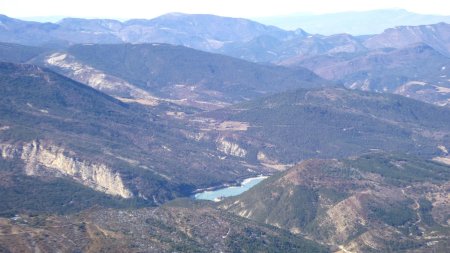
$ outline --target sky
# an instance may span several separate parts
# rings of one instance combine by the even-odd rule
[[[11,17],[20,18],[49,16],[70,17],[127,19],[136,18],[151,18],[171,12],[178,12],[196,14],[203,13],[233,17],[253,18],[286,15],[298,13],[311,13],[315,14],[332,13],[348,11],[362,11],[380,9],[402,8],[412,12],[427,14],[450,15],[450,5],[448,0],[269,0],[262,0],[258,1],[250,0],[134,0],[0,0],[0,13]]]

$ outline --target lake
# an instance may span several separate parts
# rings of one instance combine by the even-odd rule
[[[209,191],[205,191],[195,194],[193,198],[201,200],[220,201],[222,198],[227,197],[235,196],[239,195],[253,187],[268,177],[266,176],[257,176],[259,177],[254,177],[245,179],[241,184],[240,186],[232,186],[215,190]]]

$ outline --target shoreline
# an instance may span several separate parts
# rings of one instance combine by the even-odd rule
[[[266,178],[271,176],[274,174],[259,174],[259,175],[237,179],[235,181],[228,183],[224,183],[220,185],[207,187],[208,188],[201,188],[194,190],[191,194],[193,195],[204,192],[209,191],[215,191],[226,188],[236,186],[236,187],[241,186],[244,184],[246,184],[249,182],[246,180],[251,180],[256,178],[265,177],[267,177]]]
[[[214,192],[223,190],[227,189],[231,190],[240,188],[244,187],[249,184],[250,184],[254,181],[257,180],[261,181],[268,178],[270,176],[261,174],[253,177],[245,178],[239,182],[237,182],[234,184],[224,184],[219,187],[212,187],[205,189],[199,189],[194,192],[191,196],[192,198],[200,200],[204,198],[198,199],[199,195],[204,194],[213,194]],[[222,197],[229,197],[239,195],[243,192],[240,193],[235,195],[225,196]],[[247,189],[247,190],[253,187],[254,187],[254,185]],[[259,183],[259,182],[255,184],[255,185]],[[242,191],[245,192],[246,190]],[[209,200],[211,199],[206,199]],[[215,201],[217,200],[212,200]]]

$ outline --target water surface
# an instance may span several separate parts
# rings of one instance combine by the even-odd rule
[[[222,198],[239,195],[253,187],[259,183],[263,180],[267,178],[267,176],[257,176],[259,177],[248,178],[243,181],[240,186],[232,186],[211,191],[205,191],[195,194],[194,197],[196,199],[203,200],[220,201]]]

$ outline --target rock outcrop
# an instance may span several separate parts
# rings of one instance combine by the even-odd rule
[[[66,150],[62,147],[35,140],[31,142],[16,145],[5,143],[0,144],[0,152],[3,159],[21,159],[25,164],[25,174],[32,176],[40,176],[44,175],[59,176],[67,176],[84,185],[107,194],[117,196],[124,198],[129,198],[133,197],[133,193],[126,187],[119,172],[115,171],[107,165],[102,163],[96,163],[84,160],[77,159],[74,154]]]
[[[114,76],[110,75],[83,63],[78,61],[72,56],[65,53],[54,53],[46,58],[45,64],[63,73],[67,76],[75,80],[88,85],[93,88],[125,101],[123,102],[135,102],[151,106],[155,106],[159,103],[158,98],[126,81]]]
[[[239,146],[239,144],[231,142],[222,137],[223,138],[219,138],[216,143],[217,145],[217,149],[225,154],[229,155],[244,158],[242,157],[246,157],[247,153],[247,151],[243,148]]]

